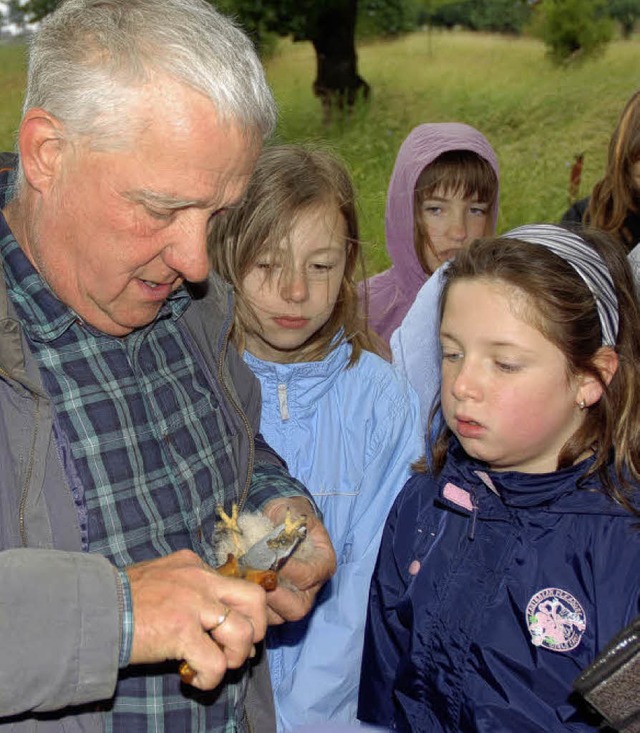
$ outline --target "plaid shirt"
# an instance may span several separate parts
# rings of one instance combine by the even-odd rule
[[[118,568],[185,548],[195,550],[206,562],[215,563],[212,545],[217,506],[240,494],[238,470],[235,464],[219,387],[212,383],[192,351],[191,342],[180,323],[180,317],[191,301],[186,291],[177,291],[164,305],[154,323],[125,337],[111,337],[80,322],[75,313],[58,300],[33,268],[14,239],[8,238],[1,245],[8,288],[54,406],[54,434],[78,511],[85,547],[110,559]],[[208,694],[182,687],[174,662],[153,668],[125,668],[121,672],[114,700],[105,707],[106,730],[132,733],[152,731],[229,732],[243,730],[244,680],[236,674],[222,687]],[[260,508],[268,499],[305,492],[279,465],[255,466],[246,509]],[[124,618],[125,636],[131,619]]]

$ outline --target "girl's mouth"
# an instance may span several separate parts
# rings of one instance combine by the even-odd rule
[[[455,418],[456,433],[461,437],[466,438],[478,438],[485,432],[485,428],[479,423],[473,420],[461,418]]]
[[[309,320],[305,318],[299,317],[291,317],[283,316],[274,318],[276,324],[283,328],[292,329],[297,329],[304,328],[308,324]]]

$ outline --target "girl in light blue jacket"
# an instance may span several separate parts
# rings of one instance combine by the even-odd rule
[[[386,515],[413,462],[424,450],[417,395],[395,369],[375,353],[374,343],[360,314],[354,276],[361,259],[354,189],[344,165],[326,151],[288,145],[268,148],[260,158],[242,205],[214,221],[211,239],[214,268],[235,287],[237,299],[233,338],[262,385],[261,431],[268,442],[286,461],[291,473],[308,487],[322,512],[338,558],[338,571],[322,590],[314,609],[303,621],[271,627],[268,638],[269,662],[273,684],[279,733],[287,733],[302,725],[322,721],[355,721],[363,637],[369,584]]]

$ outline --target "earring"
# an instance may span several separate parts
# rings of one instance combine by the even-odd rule
[[[586,406],[586,403],[584,399],[582,399],[578,404],[580,410],[584,410]]]

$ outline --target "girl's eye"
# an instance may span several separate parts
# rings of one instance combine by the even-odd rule
[[[487,216],[488,207],[485,205],[476,205],[470,207],[470,213],[476,216]]]
[[[519,371],[521,367],[519,365],[505,362],[496,361],[496,365],[499,370],[508,373],[514,373]]]
[[[310,266],[311,270],[315,272],[328,272],[333,269],[334,265],[329,263],[312,263]]]
[[[423,212],[428,215],[436,216],[442,213],[442,207],[438,205],[423,205]]]
[[[457,352],[444,350],[442,352],[442,360],[445,361],[454,362],[459,361],[462,357],[461,352]]]

